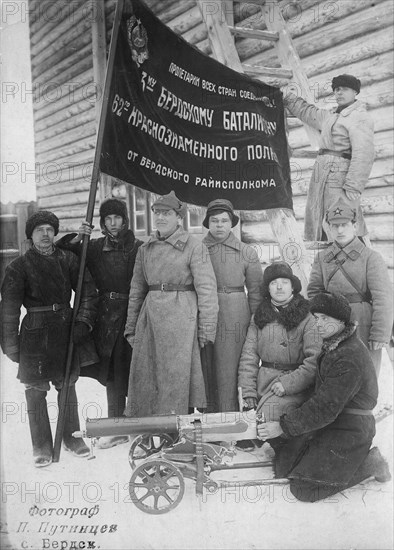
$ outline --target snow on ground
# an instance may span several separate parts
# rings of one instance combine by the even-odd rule
[[[95,548],[103,550],[166,549],[303,549],[383,550],[393,548],[393,482],[381,484],[375,481],[369,481],[319,503],[297,503],[285,485],[227,487],[197,499],[194,482],[186,480],[185,496],[177,508],[164,515],[151,515],[138,510],[129,500],[128,487],[131,471],[128,461],[128,444],[109,449],[95,451],[96,459],[76,458],[63,451],[59,463],[37,470],[33,465],[23,386],[15,379],[17,366],[2,356],[2,461],[2,504],[1,549],[82,548]],[[81,418],[106,416],[105,389],[93,380],[80,378],[77,387]],[[393,414],[378,422],[375,441],[393,468]],[[393,367],[385,352],[379,382],[380,390],[379,407],[393,404]],[[233,480],[269,477],[271,473],[252,469],[234,472]],[[48,395],[53,431],[56,426],[56,392],[52,390]],[[249,453],[238,453],[236,461],[257,459]],[[257,454],[261,458],[270,453],[266,444]],[[215,477],[221,479],[229,475],[216,472]]]

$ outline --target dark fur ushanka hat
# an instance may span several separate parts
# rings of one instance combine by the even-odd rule
[[[285,278],[290,279],[293,287],[293,295],[297,294],[301,291],[302,287],[301,283],[298,277],[294,275],[290,266],[286,262],[282,261],[277,261],[279,262],[274,262],[265,268],[263,276],[263,281],[261,287],[261,293],[264,298],[270,296],[269,289],[269,284],[274,280],[278,278]]]
[[[355,90],[357,94],[359,93],[361,88],[361,81],[352,75],[347,74],[343,74],[337,76],[332,79],[332,88],[333,92],[337,87],[346,87]]]
[[[58,234],[59,228],[59,220],[57,216],[53,213],[49,211],[38,211],[34,213],[30,216],[26,222],[25,231],[27,239],[31,239],[33,232],[36,226],[47,224],[53,227],[55,236]]]
[[[104,201],[100,206],[99,212],[100,220],[100,224],[103,229],[105,222],[105,217],[111,215],[117,215],[122,217],[125,224],[126,228],[128,227],[128,216],[126,204],[122,200],[111,198]]]
[[[315,296],[310,302],[310,309],[311,313],[321,313],[341,321],[345,323],[349,323],[351,314],[351,308],[347,299],[342,294],[334,294],[327,292],[322,292]]]

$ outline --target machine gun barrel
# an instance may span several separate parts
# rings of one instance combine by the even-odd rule
[[[243,412],[230,412],[184,415],[162,415],[137,418],[127,417],[86,419],[86,429],[80,432],[76,432],[72,435],[93,438],[105,436],[150,434],[154,435],[178,433],[192,439],[197,422],[201,423],[202,441],[208,442],[217,441],[234,441],[248,439],[253,439],[257,438],[256,423],[256,412],[251,410]]]
[[[165,415],[161,416],[139,418],[123,417],[110,418],[86,419],[86,429],[80,432],[81,437],[95,438],[105,436],[130,435],[151,434],[170,433],[174,433],[178,432],[178,423],[176,415]]]

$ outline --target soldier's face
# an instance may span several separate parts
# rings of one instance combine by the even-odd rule
[[[275,301],[280,303],[285,302],[290,298],[293,292],[293,289],[291,280],[287,278],[277,278],[270,282],[269,287],[269,292],[271,296]]]
[[[166,237],[170,235],[174,232],[178,225],[180,218],[178,214],[172,209],[165,209],[155,208],[153,211],[154,221],[156,228],[159,232],[161,237]]]
[[[330,316],[326,315],[322,313],[313,313],[316,320],[316,325],[319,333],[323,339],[327,339],[341,331],[342,331],[345,325],[343,322]]]
[[[49,246],[53,244],[55,233],[54,229],[51,225],[47,224],[43,224],[35,227],[32,233],[32,239],[33,243],[37,248]]]
[[[330,222],[330,228],[332,235],[333,239],[341,246],[345,246],[352,241],[355,236],[355,225],[352,221],[342,222],[343,223],[335,222]]]
[[[356,91],[351,88],[341,86],[334,89],[334,94],[338,105],[340,106],[344,106],[349,105],[354,102],[357,94]]]
[[[104,222],[106,228],[113,236],[117,236],[124,226],[124,222],[122,216],[116,215],[109,215],[105,217]]]
[[[228,237],[231,230],[232,221],[231,220],[228,212],[221,212],[223,213],[213,215],[209,217],[209,230],[214,239],[218,241],[224,241]]]

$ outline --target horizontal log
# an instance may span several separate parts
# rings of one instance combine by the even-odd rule
[[[37,195],[40,199],[46,197],[56,196],[63,193],[77,193],[89,190],[91,181],[91,177],[81,177],[74,180],[64,181],[60,182],[57,178],[53,181],[45,180],[41,177],[40,184],[41,185],[37,185]],[[90,176],[91,174],[91,168],[90,170]]]
[[[35,135],[37,142],[52,138],[57,135],[72,129],[79,125],[89,123],[94,121],[94,117],[95,113],[93,108],[89,105],[84,112],[83,110],[75,116],[70,116],[67,118],[60,119],[49,126],[44,127],[40,130],[36,129]],[[52,116],[48,122],[53,122],[53,116]],[[63,115],[64,118],[64,112]]]
[[[46,181],[45,176],[46,173],[45,170],[47,167],[51,170],[52,166],[59,167],[58,170],[67,169],[71,166],[75,165],[77,166],[85,164],[87,165],[93,162],[95,152],[94,148],[88,148],[80,152],[64,156],[60,159],[56,159],[53,161],[46,161],[42,159],[38,160],[37,161],[40,168],[40,173],[44,173],[43,179]]]
[[[64,224],[69,223],[69,220],[79,220],[78,229],[82,221],[86,219],[87,203],[83,205],[76,208],[72,207],[65,209],[64,210],[63,205],[57,208],[55,213],[62,222]],[[95,204],[95,208],[98,212],[100,203],[97,197]],[[98,216],[96,220],[99,220]]]
[[[250,76],[255,77],[264,77],[269,76],[276,78],[291,79],[293,76],[293,70],[286,68],[279,68],[259,66],[254,66],[246,64],[243,64],[243,68],[245,73]]]
[[[376,2],[372,9],[370,0],[347,0],[346,2],[332,3],[312,6],[308,9],[301,7],[301,12],[287,23],[287,29],[293,40],[295,48],[301,59],[318,51],[322,51],[330,48],[334,45],[342,42],[346,39],[354,38],[374,29],[376,30],[382,28],[382,18],[386,17],[388,13],[385,6],[381,7],[380,4],[388,4],[383,0]],[[236,45],[242,61],[270,50],[269,44],[251,39],[241,39]],[[252,24],[254,28],[265,28],[265,22],[262,14],[260,21],[254,17]],[[320,32],[323,27],[325,32]],[[296,39],[301,36],[301,40]],[[253,58],[253,63],[257,62]]]
[[[57,22],[54,26],[54,21],[50,21],[43,25],[38,29],[33,32],[31,43],[31,56],[34,58],[43,51],[48,49],[55,40],[69,31],[72,27],[76,25],[83,19],[90,19],[92,22],[91,4],[79,0],[60,4],[54,18]]]
[[[33,76],[35,76],[37,69],[42,63],[51,64],[58,62],[62,58],[66,57],[71,54],[75,49],[84,47],[91,39],[91,17],[82,17],[74,26],[72,19],[67,22],[69,26],[69,31],[59,36],[57,33],[50,33],[51,39],[55,41],[46,47],[48,48],[41,51],[32,57],[31,63]],[[86,9],[86,7],[81,9]]]
[[[366,222],[370,237],[371,240],[384,241],[384,240],[388,241],[393,239],[393,215],[381,214],[383,215],[370,216],[366,216]]]
[[[65,145],[51,151],[40,154],[36,153],[36,158],[39,163],[47,163],[53,161],[60,162],[64,162],[65,158],[69,157],[88,150],[94,150],[96,143],[96,132],[90,136],[85,136],[79,140],[75,140],[70,144]]]
[[[47,2],[44,0],[39,2],[31,8],[29,0],[29,12],[33,8],[33,12],[30,16],[30,33],[32,37],[37,35],[37,38],[33,38],[35,43],[53,31],[57,26],[62,24],[63,21],[72,17],[73,13],[84,0],[77,0],[74,2],[66,2],[63,0],[50,0]]]
[[[87,192],[73,193],[66,193],[50,197],[43,197],[38,199],[39,209],[50,209],[55,207],[59,208],[60,206],[64,208],[66,206],[80,205],[83,204],[87,205],[89,194],[88,190]]]
[[[183,0],[180,2],[177,0],[167,0],[167,2],[160,2],[155,10],[155,13],[163,23],[167,24],[178,16],[183,14],[195,6],[195,0]]]
[[[341,67],[345,67],[351,63],[362,61],[383,53],[392,50],[392,38],[391,33],[387,32],[387,27],[370,33],[366,33],[356,39],[346,41],[346,47],[342,44],[333,47],[326,51],[323,56],[321,52],[302,58],[302,63],[309,78],[311,77],[334,69],[338,71]]]
[[[50,6],[55,4],[55,3],[64,0],[29,0],[29,25],[32,30],[37,21],[41,20],[44,12]]]
[[[95,107],[97,93],[101,93],[101,90],[96,87],[93,83],[93,72],[91,71],[90,83],[83,83],[78,87],[73,87],[71,90],[64,87],[55,90],[56,96],[49,96],[47,102],[42,95],[41,102],[33,105],[34,120],[37,122],[50,117],[55,114],[59,114],[60,111],[64,110],[65,114],[77,110],[84,111],[88,105]],[[89,81],[89,74],[87,73],[85,78]],[[43,124],[50,125],[47,121]],[[81,105],[78,109],[77,105],[80,103]]]
[[[45,62],[40,68],[39,74],[34,77],[34,87],[45,87],[49,83],[56,83],[57,87],[67,83],[70,87],[70,83],[74,83],[74,80],[78,81],[78,76],[91,68],[93,64],[93,57],[91,44],[88,45],[72,53],[69,57],[63,58],[58,62],[50,65],[47,71],[45,68]],[[38,95],[36,92],[34,96]]]
[[[245,38],[253,38],[259,40],[265,40],[275,42],[279,40],[279,36],[277,32],[265,31],[257,29],[246,28],[229,26],[229,30],[233,36]]]
[[[201,13],[199,9],[194,0],[192,3],[193,5],[188,11],[179,15],[173,19],[167,22],[167,26],[174,32],[184,38],[185,34],[197,26],[201,24],[206,25],[202,23]]]
[[[36,154],[41,156],[45,154],[67,146],[67,145],[75,143],[75,141],[90,137],[96,135],[96,123],[94,120],[84,124],[83,123],[50,139],[46,139],[42,141],[36,140],[35,149]]]

